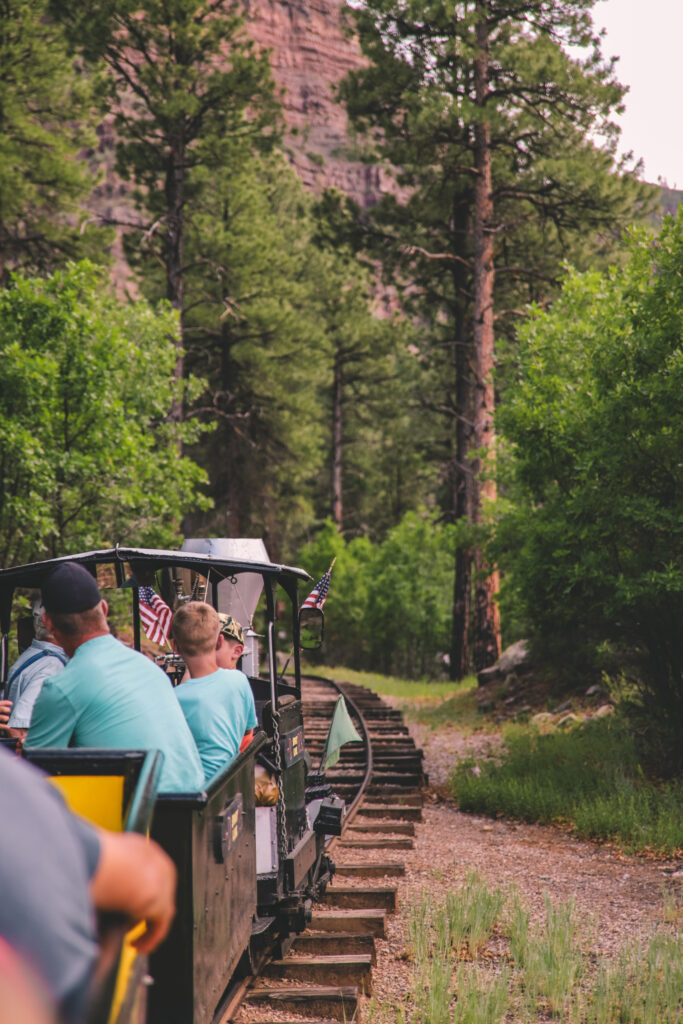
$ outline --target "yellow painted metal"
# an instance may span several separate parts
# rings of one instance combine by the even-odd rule
[[[60,790],[71,810],[98,826],[113,831],[121,831],[123,827],[124,808],[123,803],[124,777],[120,775],[93,775],[87,776],[62,775],[51,777],[50,781]]]
[[[120,958],[115,988],[109,1017],[108,1024],[115,1024],[118,1018],[119,1012],[126,996],[130,981],[132,969],[137,955],[133,942],[144,933],[146,926],[144,921],[138,924],[126,934]]]
[[[124,808],[123,803],[124,779],[122,775],[62,775],[50,777],[50,781],[60,790],[71,810],[98,826],[113,831],[121,831],[123,827]],[[137,952],[133,943],[144,932],[146,925],[142,921],[126,934],[121,952],[108,1024],[115,1024],[126,996]]]

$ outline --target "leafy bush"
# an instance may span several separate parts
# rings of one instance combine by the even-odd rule
[[[325,607],[326,621],[323,657],[330,662],[341,662],[356,670],[363,668],[415,678],[435,676],[439,669],[438,655],[448,649],[452,595],[452,570],[454,555],[454,527],[437,523],[436,518],[426,513],[407,513],[382,543],[373,544],[366,536],[346,541],[331,521],[327,521],[317,535],[299,554],[299,562],[317,579],[335,558],[329,599]]]
[[[672,768],[681,766],[680,736],[683,719],[683,346],[683,215],[666,222],[657,240],[638,232],[631,238],[627,265],[604,276],[594,273],[568,275],[562,294],[550,312],[536,311],[522,333],[517,382],[500,410],[499,423],[510,451],[510,502],[500,519],[496,553],[507,570],[508,601],[516,600],[532,628],[536,647],[560,670],[576,666],[577,657],[590,666],[622,673],[639,687],[641,708],[652,712],[660,736],[667,737]]]
[[[120,542],[163,546],[176,540],[182,516],[191,509],[207,505],[199,489],[206,479],[202,470],[179,451],[180,442],[196,439],[199,428],[169,419],[172,404],[191,394],[196,382],[182,384],[173,379],[179,322],[168,306],[154,311],[146,302],[122,303],[107,293],[97,272],[88,263],[79,263],[46,279],[14,277],[13,287],[0,291],[0,564],[5,566],[47,555],[55,555]]]

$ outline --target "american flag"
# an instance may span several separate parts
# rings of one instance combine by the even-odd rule
[[[146,636],[152,641],[162,645],[167,643],[168,635],[172,618],[172,612],[168,605],[158,596],[152,587],[146,586],[140,586],[138,592],[140,617]]]
[[[331,572],[336,559],[334,559],[330,566],[301,605],[301,609],[308,608],[313,608],[322,609],[328,594],[330,583]]]

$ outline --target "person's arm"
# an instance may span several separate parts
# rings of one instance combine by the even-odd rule
[[[13,702],[8,700],[0,700],[0,726],[5,726],[8,722],[13,706]]]
[[[25,745],[27,747],[67,747],[73,733],[76,722],[76,714],[70,702],[54,684],[52,679],[46,679],[34,706]]]
[[[8,723],[10,730],[21,730],[25,735],[31,723],[34,706],[41,692],[46,677],[42,675],[32,679],[14,703]]]
[[[156,843],[134,833],[115,833],[99,829],[100,854],[96,869],[90,883],[90,892],[93,903],[99,910],[123,912],[134,924],[144,920],[147,929],[134,943],[140,953],[149,953],[167,936],[175,913],[176,870],[172,861]]]

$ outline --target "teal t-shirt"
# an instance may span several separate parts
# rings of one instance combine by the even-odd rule
[[[253,695],[246,675],[240,670],[219,669],[208,676],[188,680],[177,687],[175,692],[198,748],[207,781],[236,757],[244,733],[258,726]]]
[[[146,656],[127,647],[109,634],[91,639],[80,646],[66,667],[57,675],[45,681],[35,705],[25,746],[30,747],[76,747],[160,750],[164,756],[159,792],[194,792],[204,788],[204,774],[196,746],[166,674]]]

